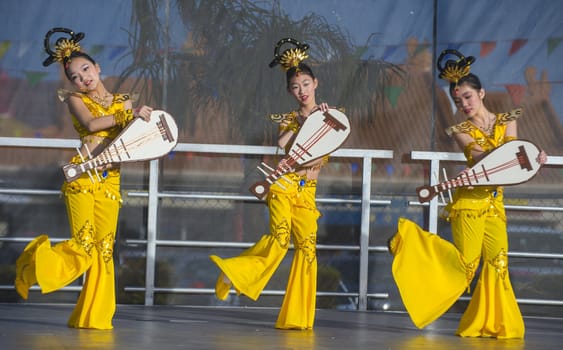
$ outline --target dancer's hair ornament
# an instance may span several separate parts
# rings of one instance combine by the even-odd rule
[[[470,67],[473,62],[474,64],[475,58],[471,56],[466,57],[458,51],[454,49],[448,49],[442,51],[437,61],[437,67],[439,71],[439,78],[440,78],[455,84],[462,78],[470,73]],[[458,60],[450,59],[446,59],[449,56],[455,56]],[[443,64],[441,62],[447,60]]]
[[[300,63],[304,60],[308,58],[308,54],[305,52],[309,49],[309,45],[292,38],[284,38],[279,40],[275,47],[274,52],[274,59],[270,62],[269,67],[273,67],[279,64],[285,72],[294,67],[298,68]],[[284,50],[280,55],[280,50],[283,45],[288,43],[294,45],[294,47],[289,49]]]
[[[76,33],[70,29],[66,28],[54,28],[49,30],[45,36],[44,45],[45,50],[49,56],[43,61],[43,66],[48,66],[55,62],[59,62],[63,64],[66,64],[73,52],[81,51],[81,46],[77,43],[85,37],[84,32]],[[51,44],[51,37],[56,33],[63,33],[68,37],[59,37],[56,41],[53,48]]]

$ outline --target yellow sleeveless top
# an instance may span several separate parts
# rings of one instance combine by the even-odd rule
[[[522,109],[520,108],[506,113],[500,113],[496,114],[496,120],[491,134],[486,133],[467,120],[459,124],[450,127],[446,129],[446,133],[450,136],[457,133],[465,133],[472,137],[475,141],[465,147],[464,152],[469,166],[473,166],[475,162],[472,158],[471,153],[472,147],[476,144],[480,146],[486,153],[512,139],[504,136],[508,122],[518,119],[522,114]]]
[[[503,202],[503,186],[478,186],[470,189],[465,187],[458,188],[454,193],[453,200],[444,209],[441,216],[448,220],[462,213],[467,213],[464,215],[480,216],[484,215],[491,216],[500,216],[504,221],[506,217]],[[451,136],[456,133],[465,133],[472,137],[474,141],[467,145],[464,150],[468,166],[471,167],[476,163],[471,156],[471,150],[475,144],[479,145],[486,153],[514,138],[505,136],[506,127],[509,122],[517,119],[522,115],[522,109],[517,109],[507,113],[496,114],[496,119],[493,130],[490,135],[484,132],[469,121],[465,121],[446,129],[446,133]]]
[[[113,94],[113,101],[107,108],[101,105],[92,99],[85,93],[68,91],[69,90],[59,89],[58,94],[59,99],[64,102],[72,95],[75,96],[80,97],[88,109],[95,118],[109,115],[113,115],[117,112],[125,109],[124,103],[129,100],[134,101],[136,97],[129,94]],[[79,136],[82,141],[87,136],[96,136],[110,139],[114,139],[119,134],[122,129],[121,127],[117,125],[111,128],[93,132],[89,132],[77,119],[74,115],[71,115],[73,125]]]
[[[273,121],[286,119],[289,121],[288,125],[284,127],[285,126],[279,125],[279,131],[281,132],[289,130],[293,130],[294,133],[297,134],[301,128],[302,125],[299,122],[298,118],[299,114],[298,111],[293,111],[283,114],[272,114],[270,117]],[[323,161],[319,165],[313,166],[320,168],[327,164],[329,159],[329,155],[326,155],[322,157]],[[286,144],[285,149],[285,153],[288,154],[293,142],[292,143],[293,139]],[[309,167],[303,167],[304,170]]]

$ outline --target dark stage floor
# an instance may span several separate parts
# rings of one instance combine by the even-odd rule
[[[524,340],[467,339],[454,336],[459,316],[455,314],[447,314],[424,330],[415,329],[405,313],[362,312],[354,311],[318,310],[314,331],[281,331],[273,328],[278,309],[256,308],[193,307],[156,306],[152,307],[125,305],[119,305],[114,321],[114,330],[108,331],[70,329],[66,327],[66,320],[72,309],[72,305],[48,304],[0,304],[0,350],[15,349],[147,349],[156,350],[179,349],[239,349],[244,350],[287,349],[399,349],[403,350],[418,349],[444,350],[485,349],[561,349],[563,345],[563,318],[525,318],[526,336]]]

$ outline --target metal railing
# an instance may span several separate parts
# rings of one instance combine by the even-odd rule
[[[430,161],[429,174],[440,174],[441,162],[464,162],[465,158],[462,153],[440,152],[431,152],[413,151],[411,154],[411,159],[416,160]],[[423,205],[428,207],[428,228],[429,232],[437,232],[439,213],[439,207],[443,206],[438,197],[434,197],[429,203],[422,204],[417,201],[410,201],[408,205],[417,206]],[[563,253],[541,253],[519,252],[509,251],[507,256],[531,259],[556,259],[563,260]],[[563,207],[549,206],[527,206],[505,205],[506,210],[527,211],[554,212],[563,212]],[[563,300],[527,299],[517,298],[518,303],[525,304],[563,306]],[[563,156],[549,156],[545,165],[563,167]],[[469,300],[469,297],[461,297],[460,300]]]
[[[144,288],[126,288],[126,291],[145,291],[145,305],[153,305],[155,292],[198,293],[215,293],[212,289],[203,290],[201,289],[155,288],[155,268],[156,246],[215,247],[225,248],[240,247],[247,247],[251,244],[228,242],[214,242],[157,240],[157,220],[156,211],[158,200],[166,197],[171,198],[198,198],[234,200],[257,200],[252,196],[219,196],[195,194],[183,194],[160,192],[157,187],[159,174],[157,161],[152,161],[149,172],[149,186],[148,193],[137,193],[129,192],[129,196],[148,196],[149,208],[147,234],[147,240],[128,240],[128,243],[143,243],[147,245],[146,282]],[[361,158],[363,163],[362,172],[362,185],[361,198],[353,199],[317,198],[318,203],[328,202],[344,204],[351,203],[361,203],[360,247],[348,246],[316,246],[320,250],[360,250],[359,280],[358,293],[324,293],[328,295],[358,297],[358,307],[361,311],[367,309],[369,237],[369,228],[370,206],[375,205],[387,205],[392,202],[385,200],[376,200],[371,198],[371,183],[372,163],[373,159],[393,159],[393,151],[384,150],[341,149],[331,154],[331,157]],[[175,152],[214,153],[225,155],[278,155],[280,151],[277,147],[198,144],[179,144],[174,150]],[[267,290],[262,294],[269,295],[280,295],[284,292]],[[372,297],[386,297],[386,295],[377,294]]]
[[[211,289],[169,288],[155,288],[156,250],[158,246],[240,248],[251,244],[232,242],[211,242],[167,240],[159,240],[157,231],[158,225],[158,210],[159,200],[163,198],[197,198],[242,201],[258,201],[254,196],[226,195],[219,195],[200,193],[173,193],[162,191],[158,187],[160,174],[158,160],[149,161],[148,180],[148,191],[128,191],[127,195],[133,197],[144,197],[148,199],[147,210],[147,236],[146,240],[127,239],[126,244],[146,244],[146,278],[144,287],[125,287],[126,292],[145,292],[145,305],[154,305],[154,293],[172,293],[211,294],[215,292]],[[354,199],[330,198],[317,198],[318,203],[355,204],[361,204],[360,242],[359,246],[337,245],[318,245],[317,250],[348,250],[359,251],[360,258],[359,267],[359,284],[357,293],[318,292],[324,295],[351,297],[358,298],[358,309],[367,310],[367,298],[387,298],[387,293],[378,293],[368,294],[368,261],[369,253],[373,251],[385,251],[386,247],[369,247],[370,215],[370,208],[375,205],[383,206],[391,204],[391,200],[382,200],[372,199],[371,183],[372,163],[374,159],[393,159],[393,151],[385,150],[341,149],[331,154],[331,158],[353,158],[362,159],[362,178],[361,197]],[[174,152],[184,152],[229,155],[280,155],[280,149],[276,147],[257,146],[180,143],[174,148]],[[75,149],[79,144],[74,140],[21,138],[0,138],[0,147],[63,148]],[[58,191],[0,188],[0,194],[59,195]],[[0,238],[0,241],[21,242],[26,242],[31,239],[14,238]],[[279,295],[284,292],[267,290],[262,294]],[[12,286],[0,286],[0,289],[13,288]],[[75,287],[68,287],[75,291]]]
[[[154,160],[149,163],[147,191],[129,191],[127,196],[148,198],[146,240],[128,239],[127,244],[146,244],[146,278],[144,287],[125,287],[126,292],[145,292],[145,305],[154,305],[154,293],[171,293],[210,294],[214,293],[214,289],[192,288],[160,288],[155,286],[156,251],[158,246],[241,248],[249,247],[251,243],[202,241],[162,240],[158,238],[158,212],[159,200],[163,198],[198,198],[235,201],[249,201],[256,200],[254,196],[226,195],[218,195],[202,193],[175,193],[167,192],[159,190],[159,160]],[[370,230],[370,212],[372,206],[388,206],[392,201],[375,199],[372,195],[372,162],[376,159],[393,159],[393,151],[386,150],[352,149],[339,149],[330,157],[354,158],[362,160],[362,182],[361,195],[357,198],[348,199],[336,198],[317,198],[318,203],[361,204],[361,216],[359,245],[318,245],[317,250],[326,250],[359,251],[359,284],[357,293],[318,292],[323,295],[357,298],[359,310],[367,310],[368,298],[388,298],[387,293],[368,293],[368,261],[370,253],[387,251],[386,246],[369,246]],[[180,143],[175,147],[174,152],[211,153],[226,155],[277,155],[280,151],[277,147]],[[62,139],[8,138],[0,137],[0,149],[8,147],[74,149],[79,145],[79,141]],[[459,162],[464,160],[462,153],[436,152],[414,152],[410,153],[412,160],[430,161],[430,174],[438,173],[442,162]],[[422,204],[417,201],[408,202],[409,206],[428,206],[428,230],[435,233],[437,228],[439,203],[436,198],[428,203]],[[0,194],[59,195],[58,191],[0,188]],[[513,252],[508,255],[526,258],[563,259],[563,254],[550,254]],[[563,208],[557,207],[544,207],[510,206],[506,205],[506,209],[517,210],[550,211],[562,212]],[[549,305],[563,305],[563,300],[522,300],[518,302]],[[563,166],[563,157],[549,156],[547,164],[554,166]],[[12,237],[3,237],[0,241],[17,242],[26,242],[31,239]],[[281,291],[264,290],[264,294],[281,295]],[[3,285],[0,289],[13,289],[13,286]],[[71,286],[64,289],[74,291],[78,289]]]

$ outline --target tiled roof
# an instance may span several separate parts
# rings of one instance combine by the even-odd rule
[[[383,99],[375,108],[376,113],[375,118],[361,118],[357,115],[350,115],[352,126],[351,134],[343,147],[348,148],[394,150],[395,158],[391,163],[398,169],[409,165],[403,161],[413,150],[420,151],[433,150],[437,151],[458,152],[457,146],[444,132],[445,128],[461,121],[463,117],[452,110],[451,101],[441,88],[435,88],[436,105],[433,105],[432,78],[429,72],[417,70],[409,70],[407,66],[407,77],[402,83],[403,90],[396,101],[396,105],[392,105],[389,99]],[[25,81],[11,79],[0,87],[0,95],[12,91],[8,106],[0,117],[0,136],[71,138],[77,138],[64,105],[57,100],[54,92],[60,87],[60,83],[41,83],[32,87]],[[531,87],[520,103],[526,111],[519,122],[519,136],[536,142],[551,155],[559,155],[563,154],[563,127],[549,100],[549,93],[535,93]],[[198,118],[190,131],[180,130],[180,142],[199,143],[217,143],[221,144],[240,143],[232,140],[226,113],[211,102],[201,106],[201,112],[206,118]],[[485,101],[489,109],[494,112],[508,111],[516,107],[508,93],[500,92],[488,92]],[[0,153],[0,162],[5,166],[22,164],[27,157],[29,150],[15,150]],[[60,152],[34,150],[34,159],[39,164],[63,163],[70,155],[62,159]],[[234,160],[232,165],[236,168],[238,161]],[[433,131],[431,126],[434,121],[435,127]],[[411,173],[402,169],[402,173]]]

